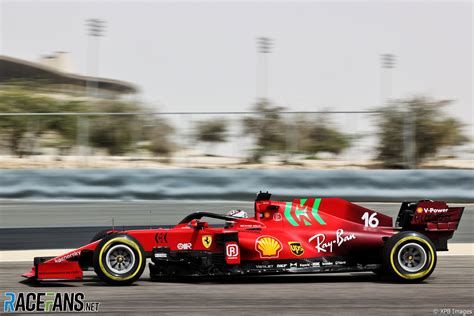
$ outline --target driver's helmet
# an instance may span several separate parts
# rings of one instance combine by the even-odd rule
[[[237,209],[233,209],[235,210],[231,210],[227,213],[227,217],[228,216],[239,218],[248,218],[248,216],[247,212]]]

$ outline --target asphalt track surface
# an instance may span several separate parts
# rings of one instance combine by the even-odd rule
[[[117,229],[160,227],[175,224],[192,211],[207,211],[219,213],[224,213],[231,209],[238,208],[246,210],[253,215],[253,202],[225,201],[176,201],[172,200],[158,201],[79,202],[63,201],[59,202],[31,201],[14,201],[2,200],[0,204],[0,250],[53,249],[76,248],[88,242],[98,230],[112,228],[112,221]],[[458,229],[450,242],[461,243],[474,243],[474,204],[457,204],[466,207]],[[360,205],[396,218],[400,203],[359,203]]]
[[[474,257],[449,256],[438,258],[438,264],[432,276],[421,284],[399,284],[383,280],[371,273],[347,274],[326,274],[267,276],[229,278],[209,280],[188,280],[161,282],[149,282],[147,271],[133,287],[113,287],[105,285],[92,276],[88,280],[72,282],[52,283],[36,285],[21,281],[20,274],[28,270],[31,265],[24,263],[0,263],[0,292],[10,291],[17,292],[84,292],[86,301],[95,301],[100,303],[98,312],[115,314],[144,313],[163,315],[172,314],[229,315],[239,314],[278,315],[294,315],[298,314],[319,315],[447,315],[445,311],[449,309],[449,315],[455,315],[455,310],[465,310],[464,316],[472,314],[474,307]],[[4,300],[3,294],[0,303]]]

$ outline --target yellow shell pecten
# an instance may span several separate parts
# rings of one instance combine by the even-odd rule
[[[276,256],[278,252],[281,248],[281,243],[277,240],[271,237],[261,237],[257,242],[257,248],[260,252],[262,256],[267,257]]]

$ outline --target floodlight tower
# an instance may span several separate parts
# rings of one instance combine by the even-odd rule
[[[95,18],[91,18],[86,20],[87,31],[88,37],[88,43],[87,60],[86,65],[89,78],[87,82],[87,92],[88,96],[95,93],[90,90],[92,90],[92,85],[95,84],[96,91],[95,92],[96,93],[98,93],[98,81],[91,78],[92,77],[97,77],[99,72],[99,57],[100,49],[99,45],[100,43],[99,39],[104,36],[105,30],[105,21]]]
[[[380,91],[381,97],[381,106],[386,105],[390,101],[392,89],[392,69],[394,69],[396,65],[396,56],[393,54],[387,53],[389,54],[381,54],[381,81],[380,85],[381,93]]]
[[[273,44],[273,40],[268,37],[257,37],[257,44],[258,64],[260,67],[257,66],[257,99],[264,100],[268,100],[268,55],[272,52]]]

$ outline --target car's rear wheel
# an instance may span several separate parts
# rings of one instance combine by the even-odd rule
[[[383,266],[388,275],[400,281],[411,282],[420,282],[430,276],[436,265],[437,258],[435,248],[430,239],[420,233],[407,231],[399,233],[389,238],[384,246],[383,253]]]
[[[136,239],[126,234],[113,234],[102,239],[97,246],[94,252],[93,262],[95,271],[99,278],[105,282],[112,285],[128,285],[139,279],[145,269],[146,259],[143,249]]]

